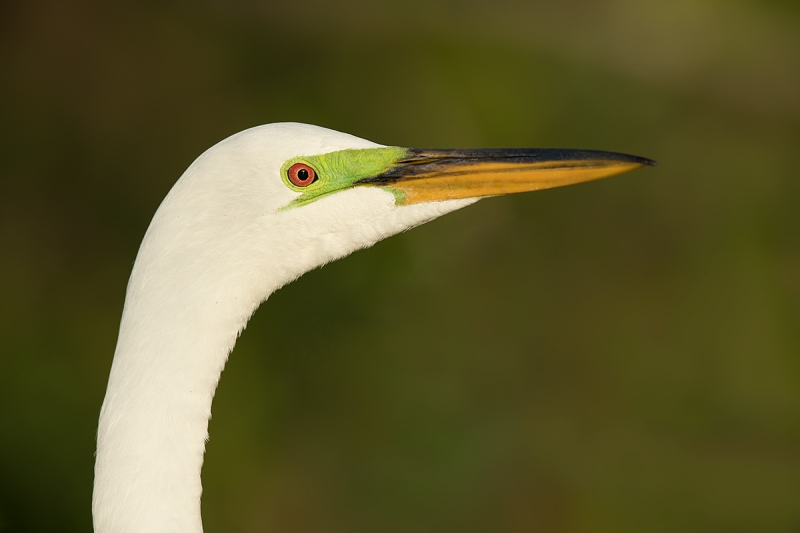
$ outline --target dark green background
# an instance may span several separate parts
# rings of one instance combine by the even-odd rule
[[[207,532],[799,532],[800,520],[800,10],[798,2],[726,0],[410,1],[179,2],[3,1],[0,8],[0,532],[89,531],[95,425],[113,352],[125,286],[141,238],[161,199],[192,160],[210,145],[237,131],[261,123],[290,120],[319,124],[387,144],[418,147],[557,146],[630,152],[659,160],[659,167],[580,186],[488,200],[318,270],[278,292],[257,312],[231,356],[215,400],[204,478],[203,512]]]

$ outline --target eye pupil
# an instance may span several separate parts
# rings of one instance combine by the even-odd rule
[[[305,187],[314,183],[317,179],[316,173],[312,167],[302,163],[296,163],[289,168],[288,173],[288,177],[291,184],[297,187]]]

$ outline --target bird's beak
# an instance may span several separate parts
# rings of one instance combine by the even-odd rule
[[[398,204],[408,204],[453,199],[493,196],[558,187],[617,175],[648,165],[655,165],[654,161],[642,157],[602,151],[558,149],[497,149],[441,150],[410,149],[388,169],[379,175],[360,179],[353,185],[369,185],[386,187],[394,193]]]

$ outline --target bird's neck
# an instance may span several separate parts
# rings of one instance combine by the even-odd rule
[[[201,470],[213,395],[228,355],[251,314],[271,292],[313,268],[470,203],[473,199],[415,205],[395,210],[393,196],[365,188],[350,195],[356,202],[343,205],[339,218],[348,223],[332,224],[324,218],[290,212],[246,218],[236,211],[209,214],[199,209],[190,185],[180,180],[157,212],[141,246],[128,287],[119,336],[99,423],[93,504],[95,533],[201,533]],[[310,220],[329,228],[323,233]],[[320,214],[340,205],[332,202]]]
[[[99,424],[93,508],[96,533],[202,532],[200,501],[202,489],[200,475],[213,396],[223,367],[238,335],[257,306],[275,287],[262,286],[254,290],[254,281],[230,272],[259,276],[261,272],[241,267],[235,254],[224,253],[215,263],[220,264],[218,272],[192,272],[192,261],[176,267],[171,257],[150,253],[146,237],[129,283],[117,346]],[[250,251],[248,259],[268,264],[267,260]],[[282,283],[273,273],[271,282]]]

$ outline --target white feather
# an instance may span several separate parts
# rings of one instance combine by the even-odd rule
[[[255,309],[275,290],[312,269],[402,231],[474,202],[470,199],[396,206],[393,195],[376,187],[358,187],[331,195],[301,207],[279,211],[299,195],[284,185],[279,174],[281,165],[291,157],[317,155],[345,149],[372,148],[381,146],[340,132],[302,124],[269,124],[241,132],[208,149],[184,173],[159,207],[143,240],[129,282],[112,369],[100,417],[93,503],[94,525],[96,533],[201,533],[201,470],[212,401],[221,372],[236,339]]]

